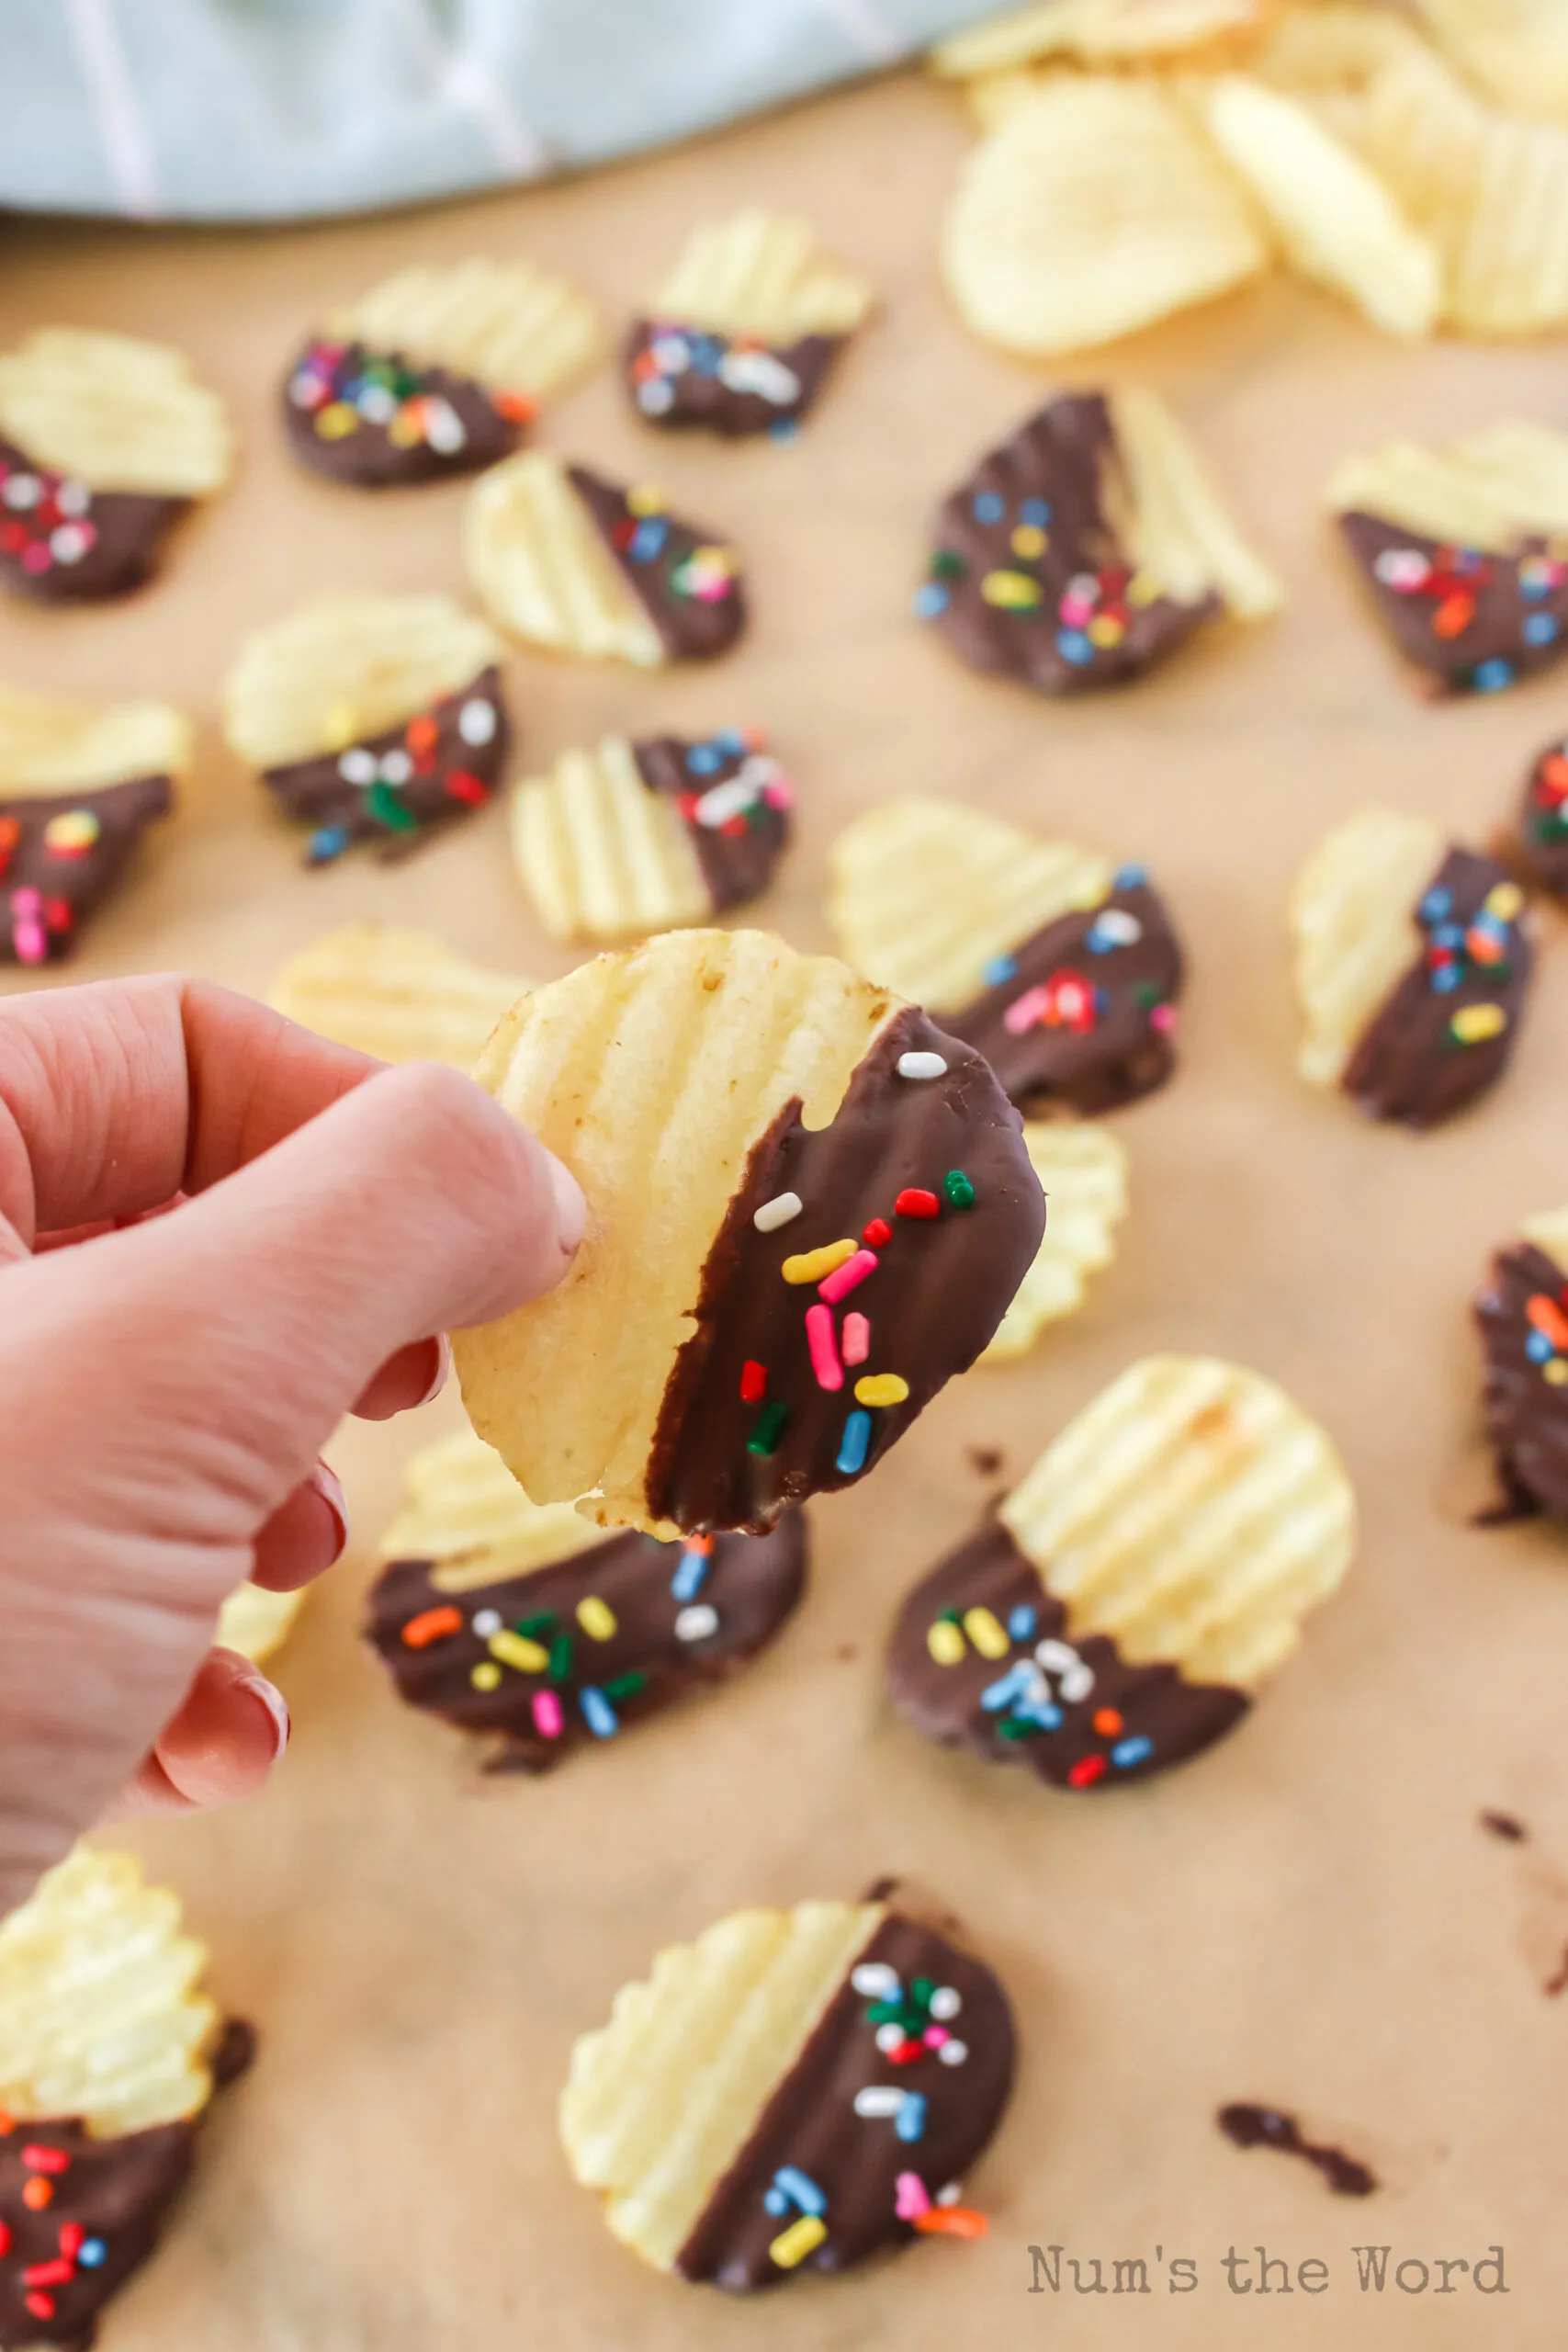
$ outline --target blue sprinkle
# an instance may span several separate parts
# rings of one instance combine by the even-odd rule
[[[916,2092],[907,2092],[895,2121],[896,2137],[902,2143],[909,2143],[917,2142],[923,2136],[927,2107],[925,2095]]]
[[[1426,925],[1435,924],[1445,919],[1452,910],[1453,899],[1451,891],[1445,887],[1432,887],[1422,898],[1417,910],[1418,919]]]
[[[1513,683],[1515,674],[1512,664],[1499,656],[1479,663],[1472,674],[1471,686],[1476,693],[1489,693],[1502,690]]]
[[[1451,992],[1461,985],[1462,976],[1461,967],[1455,964],[1438,967],[1430,974],[1430,986],[1433,992],[1443,994]]]
[[[614,1708],[602,1690],[592,1686],[586,1686],[579,1693],[580,1703],[583,1716],[591,1731],[597,1738],[612,1737],[619,1729],[618,1718]]]
[[[1120,1769],[1130,1769],[1145,1761],[1153,1753],[1154,1742],[1146,1736],[1137,1736],[1120,1740],[1111,1750],[1111,1761]]]
[[[1006,1710],[1014,1697],[1026,1691],[1033,1679],[1034,1669],[1032,1660],[1021,1660],[981,1692],[980,1704],[987,1712],[998,1713]]]
[[[840,1475],[852,1476],[860,1471],[863,1465],[869,1450],[872,1429],[871,1413],[864,1408],[856,1408],[848,1415],[835,1467]]]
[[[632,562],[641,564],[653,562],[662,551],[669,535],[669,525],[662,516],[649,516],[639,521],[628,545],[627,555]]]
[[[972,511],[975,521],[983,524],[994,524],[1002,520],[1006,512],[1004,500],[996,492],[983,492],[976,494],[973,501]]]
[[[1469,575],[1481,569],[1482,560],[1480,551],[1461,548],[1454,553],[1452,568],[1460,575]]]
[[[1021,502],[1020,509],[1020,521],[1026,526],[1043,528],[1049,525],[1052,514],[1051,505],[1044,500],[1038,497],[1030,497]]]
[[[728,729],[720,731],[713,740],[715,746],[727,757],[739,758],[745,754],[747,748],[745,739],[738,729]]]
[[[702,376],[716,376],[725,355],[726,344],[722,339],[707,334],[694,334],[688,337],[692,369]]]
[[[1113,876],[1113,889],[1120,892],[1145,886],[1147,880],[1147,870],[1142,864],[1131,863],[1122,865],[1117,869]]]
[[[694,745],[687,751],[686,763],[689,772],[700,775],[710,775],[716,773],[722,764],[722,756],[714,745],[705,742]]]
[[[1108,1015],[1111,1008],[1112,1001],[1111,990],[1102,986],[1097,985],[1094,991],[1096,1016],[1102,1018]]]
[[[306,854],[309,865],[319,865],[333,862],[344,854],[349,846],[350,835],[346,826],[340,824],[320,828],[310,839]]]
[[[107,2248],[104,2240],[96,2236],[85,2239],[78,2248],[75,2259],[81,2267],[95,2268],[101,2266],[107,2258]]]
[[[1525,643],[1533,646],[1543,646],[1552,643],[1560,634],[1560,625],[1554,616],[1547,612],[1526,615],[1522,624],[1522,634]]]
[[[782,2191],[775,2187],[772,2187],[764,2192],[763,2200],[764,2209],[772,2217],[782,2218],[789,2210],[789,2202]]]
[[[1067,629],[1057,632],[1056,648],[1063,659],[1076,666],[1086,666],[1093,662],[1094,649],[1089,638],[1080,630]]]
[[[1011,955],[1003,954],[993,957],[983,967],[982,978],[987,988],[1002,985],[1015,977],[1019,968],[1017,958]]]
[[[926,619],[933,618],[947,609],[950,600],[949,591],[939,582],[931,581],[923,583],[916,593],[914,599],[914,609],[918,616]]]
[[[1085,944],[1089,952],[1095,955],[1104,955],[1112,952],[1118,944],[1116,940],[1107,934],[1097,922],[1086,934]]]
[[[1033,1638],[1037,1623],[1037,1612],[1032,1605],[1021,1603],[1011,1609],[1007,1621],[1007,1631],[1013,1641],[1026,1642]]]
[[[795,2166],[786,2165],[777,2169],[773,2177],[773,2186],[806,2213],[819,2216],[826,2212],[828,2200],[823,2191],[812,2178]]]
[[[1012,1713],[1018,1718],[1036,1724],[1043,1730],[1050,1732],[1060,1729],[1064,1719],[1060,1709],[1049,1701],[1021,1699],[1013,1706]]]
[[[1547,579],[1538,574],[1534,576],[1521,573],[1517,582],[1519,593],[1525,599],[1532,601],[1540,599],[1549,594],[1551,584]]]
[[[683,1604],[693,1600],[700,1590],[709,1572],[710,1556],[693,1548],[682,1551],[671,1582],[671,1596],[677,1601]]]
[[[1552,1342],[1544,1333],[1532,1329],[1528,1335],[1525,1342],[1527,1357],[1532,1363],[1540,1363],[1550,1360],[1554,1352]]]
[[[1463,947],[1465,941],[1465,932],[1462,925],[1445,922],[1433,927],[1431,936],[1433,946],[1456,950]]]
[[[768,436],[774,444],[786,445],[797,439],[800,433],[800,421],[793,416],[774,419],[767,427]]]

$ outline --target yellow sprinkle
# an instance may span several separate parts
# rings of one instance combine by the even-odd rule
[[[1146,607],[1157,600],[1162,593],[1159,583],[1149,572],[1139,571],[1133,575],[1125,592],[1127,602],[1135,607]]]
[[[1509,880],[1495,885],[1483,903],[1483,910],[1502,922],[1511,922],[1518,915],[1524,906],[1524,896],[1518,886]]]
[[[1501,1034],[1506,1027],[1506,1015],[1499,1005],[1489,1003],[1480,1003],[1461,1008],[1452,1017],[1450,1030],[1455,1038],[1465,1045],[1483,1042]]]
[[[324,749],[339,751],[356,741],[360,731],[357,715],[352,704],[343,703],[333,707],[327,713],[323,727]]]
[[[513,1631],[503,1629],[490,1637],[487,1645],[492,1657],[524,1673],[544,1672],[548,1664],[549,1654],[542,1645]]]
[[[1561,1385],[1568,1382],[1568,1358],[1558,1356],[1549,1360],[1542,1368],[1543,1377],[1551,1385]]]
[[[820,2216],[808,2214],[802,2216],[771,2243],[769,2249],[771,2258],[779,2267],[787,2269],[795,2267],[828,2236],[827,2223]]]
[[[598,1595],[589,1595],[579,1602],[575,1612],[579,1624],[592,1639],[602,1642],[611,1639],[617,1630],[617,1620],[607,1603]]]
[[[950,1667],[962,1663],[966,1654],[964,1639],[960,1627],[949,1619],[940,1619],[931,1623],[927,1634],[927,1647],[934,1661],[940,1666]]]
[[[1037,558],[1045,552],[1048,542],[1045,531],[1036,525],[1021,525],[1012,531],[1010,543],[1012,550],[1020,559],[1030,560]]]
[[[491,1690],[498,1687],[502,1679],[501,1668],[491,1661],[486,1660],[479,1663],[471,1669],[470,1679],[473,1686],[482,1691]]]
[[[101,828],[98,818],[91,810],[78,809],[64,812],[53,818],[45,825],[42,837],[46,848],[52,852],[68,854],[90,848],[99,838]]]
[[[783,1262],[782,1272],[786,1283],[797,1285],[818,1283],[855,1255],[858,1244],[852,1239],[843,1239],[811,1251],[788,1257]]]
[[[410,448],[420,445],[425,437],[422,410],[415,406],[404,406],[394,414],[388,427],[389,438],[393,446],[401,448]]]
[[[894,1406],[906,1400],[909,1393],[908,1383],[899,1375],[886,1374],[862,1377],[855,1383],[854,1394],[858,1404],[871,1408]]]
[[[335,401],[322,408],[316,415],[315,429],[320,436],[331,440],[341,439],[357,429],[359,419],[355,409],[347,402]]]
[[[994,1613],[985,1606],[975,1606],[965,1611],[963,1620],[964,1629],[976,1649],[987,1658],[996,1659],[1007,1655],[1010,1647],[1010,1638]]]
[[[641,484],[632,487],[626,493],[626,503],[629,513],[639,517],[655,516],[664,512],[667,505],[666,494],[658,485]]]
[[[1113,647],[1121,642],[1125,633],[1124,624],[1111,616],[1101,614],[1091,618],[1088,625],[1087,632],[1092,643],[1102,648]]]
[[[981,593],[984,600],[993,606],[1013,610],[1032,610],[1040,605],[1043,592],[1038,582],[1025,573],[1004,570],[990,572],[982,579]]]

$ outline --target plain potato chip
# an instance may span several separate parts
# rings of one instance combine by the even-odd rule
[[[1418,8],[1444,50],[1485,96],[1506,111],[1568,122],[1568,17],[1559,0],[1416,0]]]
[[[495,394],[519,394],[532,403],[555,396],[595,365],[604,353],[605,332],[592,300],[570,281],[521,256],[506,262],[476,257],[450,266],[412,266],[381,281],[329,318],[326,331],[344,341],[358,340],[376,352],[396,353],[422,367],[440,367],[477,381]]]
[[[1133,567],[1176,602],[1196,605],[1213,594],[1238,619],[1259,620],[1278,612],[1284,601],[1282,583],[1243,539],[1189,439],[1163,401],[1138,388],[1122,388],[1109,395],[1118,455],[1126,487],[1126,512],[1118,518]]]
[[[247,1582],[230,1594],[223,1603],[214,1637],[215,1645],[237,1651],[256,1664],[261,1664],[282,1647],[307,1597],[308,1588],[278,1592]]]
[[[1303,1080],[1320,1086],[1337,1085],[1359,1039],[1411,964],[1416,944],[1412,911],[1442,863],[1446,846],[1443,831],[1434,820],[1371,806],[1340,821],[1321,842],[1297,877],[1291,901],[1291,922],[1296,948],[1296,986],[1306,1023],[1297,1066]]]
[[[222,488],[232,470],[233,437],[220,401],[196,380],[183,354],[164,346],[112,334],[62,328],[39,328],[0,357],[0,432],[38,465],[55,469],[99,492],[137,492],[199,498]]]
[[[1269,254],[1247,198],[1172,93],[1153,82],[1063,74],[1005,115],[968,157],[942,228],[942,277],[962,317],[977,334],[1010,350],[1041,356],[1100,345],[1243,283],[1267,268]]]
[[[366,923],[324,935],[285,963],[269,994],[273,1008],[308,1029],[389,1062],[436,1059],[466,1071],[471,1069],[493,1028],[532,983],[522,976],[494,972],[463,958],[433,934]]]
[[[1016,1360],[1032,1350],[1046,1325],[1073,1313],[1082,1303],[1089,1275],[1108,1266],[1115,1254],[1115,1231],[1128,1211],[1127,1153],[1120,1141],[1104,1127],[1087,1122],[1055,1120],[1025,1124],[1024,1141],[1047,1201],[1047,1223],[1041,1247],[982,1362],[991,1363]]]
[[[728,337],[746,337],[779,346],[810,335],[846,337],[861,326],[875,298],[869,278],[829,259],[821,249],[808,220],[750,209],[693,229],[671,268],[645,294],[644,308],[649,315],[702,328]]]
[[[1501,555],[1516,553],[1526,537],[1568,536],[1568,435],[1529,421],[1506,421],[1437,448],[1402,439],[1344,461],[1326,485],[1325,503],[1336,514],[1367,513],[1436,541]]]
[[[153,702],[93,706],[59,702],[0,683],[0,798],[24,798],[111,785],[136,777],[185,775],[191,763],[194,736],[189,719],[169,706]]]
[[[966,80],[1024,65],[1042,58],[1066,56],[1094,65],[1166,60],[1225,36],[1247,35],[1269,20],[1277,0],[1043,0],[950,37],[931,50],[931,64],[939,76]]]
[[[483,474],[471,492],[464,514],[463,540],[466,567],[485,605],[499,622],[518,636],[549,649],[593,659],[621,659],[641,667],[659,667],[667,659],[662,639],[645,609],[629,590],[558,459],[542,452],[525,452]]]
[[[407,1502],[383,1531],[377,1551],[383,1561],[418,1559],[433,1563],[431,1580],[441,1590],[460,1591],[556,1564],[601,1541],[599,1533],[570,1504],[534,1505],[498,1453],[468,1429],[416,1453],[405,1469]]]
[[[318,595],[244,639],[223,688],[226,740],[240,755],[260,769],[273,768],[339,750],[393,727],[462,687],[502,658],[501,643],[488,626],[443,595],[397,596],[363,592]]]
[[[557,938],[609,940],[704,922],[713,914],[713,900],[689,830],[672,799],[648,788],[626,738],[606,737],[592,750],[564,751],[549,774],[522,782],[513,802],[513,846],[520,874],[546,929]]]
[[[1274,18],[1250,61],[1250,71],[1281,88],[1325,96],[1362,89],[1372,75],[1389,63],[1411,55],[1430,55],[1429,48],[1407,18],[1381,6],[1337,5],[1337,0],[1323,5],[1293,7]]]

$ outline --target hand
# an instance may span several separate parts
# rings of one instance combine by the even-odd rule
[[[470,1080],[433,1064],[386,1069],[214,986],[150,978],[0,1001],[0,1916],[106,1812],[222,1804],[261,1787],[288,1736],[283,1699],[249,1662],[210,1645],[220,1601],[247,1577],[281,1590],[303,1584],[333,1564],[347,1538],[341,1488],[317,1453],[344,1411],[379,1419],[425,1400],[446,1375],[446,1329],[493,1317],[554,1284],[570,1261],[586,1214],[575,1180]]]

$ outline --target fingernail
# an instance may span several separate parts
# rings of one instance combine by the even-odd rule
[[[558,1234],[563,1252],[567,1257],[574,1254],[583,1237],[587,1221],[587,1204],[580,1185],[569,1169],[552,1154],[546,1153],[556,1208]]]
[[[451,1372],[453,1360],[450,1341],[446,1333],[436,1335],[437,1350],[434,1373],[431,1384],[417,1401],[418,1405],[428,1404],[440,1395]]]
[[[288,1746],[291,1731],[291,1719],[286,1701],[275,1685],[261,1674],[249,1674],[237,1679],[236,1687],[259,1702],[268,1717],[272,1734],[273,1745],[270,1761],[276,1763],[283,1755]]]
[[[336,1474],[325,1461],[318,1460],[308,1475],[305,1483],[318,1494],[333,1516],[336,1531],[333,1561],[341,1557],[348,1543],[350,1523],[344,1489]]]

